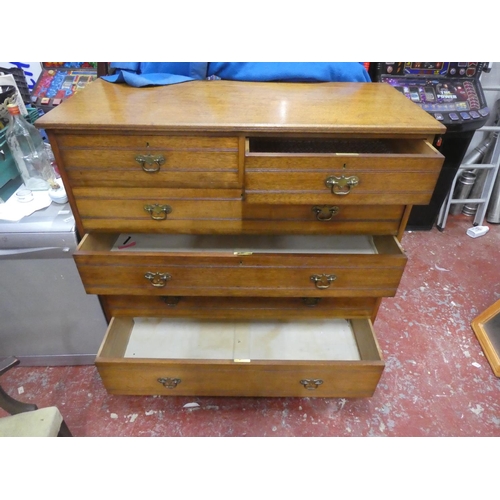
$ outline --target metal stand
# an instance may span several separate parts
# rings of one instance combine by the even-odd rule
[[[450,206],[454,204],[462,204],[469,203],[478,205],[473,224],[475,226],[482,225],[484,220],[495,181],[498,174],[500,159],[500,126],[483,126],[475,132],[488,133],[496,132],[495,142],[492,146],[493,150],[490,159],[490,163],[462,163],[457,171],[449,192],[440,210],[437,222],[437,226],[438,230],[443,231],[445,227],[447,218],[450,210]],[[476,198],[454,199],[455,188],[457,181],[462,173],[467,170],[487,170],[482,191],[480,198]],[[486,88],[483,90],[500,90],[500,87]]]

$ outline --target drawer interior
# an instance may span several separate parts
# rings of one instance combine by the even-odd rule
[[[426,140],[384,139],[350,138],[346,139],[338,138],[323,138],[313,137],[309,138],[297,137],[252,137],[247,139],[246,150],[247,154],[273,153],[282,154],[299,154],[374,155],[421,154],[438,153]]]
[[[120,317],[112,319],[104,342],[97,358],[196,360],[217,360],[244,363],[256,361],[363,361],[381,361],[381,355],[368,319],[345,320],[341,319],[232,321],[158,318],[126,318]]]
[[[333,254],[398,255],[404,255],[404,251],[394,236],[348,235],[212,235],[135,234],[127,233],[119,234],[89,233],[84,236],[78,247],[76,255],[85,253],[104,252],[114,252],[122,254],[149,253],[217,253],[236,255],[243,253],[276,253]]]
[[[231,235],[147,234],[140,233],[136,234],[122,234],[118,236],[112,247],[111,251],[140,252],[170,252],[237,253],[305,253],[312,254],[316,253],[327,254],[378,254],[377,247],[372,236],[366,235]]]

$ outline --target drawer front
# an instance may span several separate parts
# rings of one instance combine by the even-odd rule
[[[69,181],[73,187],[113,186],[124,187],[199,187],[208,188],[241,187],[238,158],[238,138],[234,137],[149,136],[105,135],[100,136],[84,135],[65,135],[58,138],[58,146]]]
[[[374,206],[354,205],[339,205],[332,202],[328,204],[287,205],[243,203],[243,231],[247,233],[296,234],[348,234],[397,235],[405,209],[405,205],[378,205]]]
[[[85,231],[121,231],[153,233],[165,232],[176,233],[197,233],[204,234],[237,231],[241,226],[241,190],[218,189],[214,190],[185,189],[137,188],[73,188],[77,206]]]
[[[394,296],[406,263],[406,257],[395,238],[391,236],[373,237],[376,254],[331,253],[313,252],[308,253],[268,252],[231,252],[227,244],[223,249],[207,250],[202,235],[183,240],[192,246],[196,245],[201,249],[196,251],[175,246],[174,250],[160,252],[145,245],[142,252],[140,244],[126,248],[140,239],[137,235],[128,243],[126,238],[116,251],[110,251],[115,239],[108,235],[89,234],[84,237],[74,257],[85,288],[88,293],[104,295],[164,295],[197,296],[332,297],[375,297]],[[336,237],[308,236],[308,241],[312,245],[321,238],[322,245],[327,240],[333,244]],[[160,241],[165,245],[176,240],[171,236]],[[233,241],[230,235],[225,241]],[[273,242],[278,240],[269,238]]]
[[[152,342],[146,346],[141,333],[135,333],[137,326],[133,318],[113,318],[96,359],[96,365],[107,391],[112,394],[142,395],[306,397],[365,397],[373,395],[384,368],[384,363],[369,319],[350,321],[352,338],[332,330],[328,338],[316,335],[313,324],[298,325],[305,334],[294,332],[292,322],[270,322],[266,331],[254,333],[255,325],[229,323],[232,337],[227,337],[223,322],[195,322],[170,324],[147,321],[155,326],[154,335],[142,331]],[[267,359],[233,358],[234,353],[257,352],[255,356]],[[274,359],[282,342],[288,342],[285,356],[281,353],[277,356],[286,359]],[[215,347],[210,336],[214,331],[219,344]],[[144,357],[150,348],[155,357]],[[186,342],[175,341],[179,336],[187,338]],[[318,343],[310,348],[312,337]],[[315,349],[322,360],[315,360]],[[252,345],[237,346],[239,341]],[[330,324],[321,323],[326,331]],[[268,335],[273,336],[273,341],[266,341]],[[267,347],[257,346],[263,340]],[[307,345],[305,356],[303,351],[304,341]]]
[[[157,317],[215,319],[245,319],[250,320],[257,317],[261,319],[293,319],[316,318],[366,318],[373,317],[376,313],[378,302],[376,298],[369,297],[351,298],[327,298],[311,297],[301,298],[291,297],[287,298],[279,297],[194,297],[164,296],[133,296],[127,295],[119,296],[109,295],[103,297],[107,310],[111,316],[130,317]]]
[[[139,188],[97,188],[73,188],[77,206],[85,231],[116,231],[190,233],[206,234],[215,233],[280,234],[397,234],[404,209],[403,205],[358,206],[338,205],[264,205],[241,203],[241,190],[218,189],[214,190]]]
[[[373,205],[388,204],[425,204],[429,202],[443,162],[443,157],[430,145],[424,141],[408,141],[389,142],[389,152],[385,154],[334,152],[319,153],[271,152],[253,151],[248,142],[245,160],[245,199],[250,203],[306,203],[313,198],[317,203],[352,204],[369,204]]]

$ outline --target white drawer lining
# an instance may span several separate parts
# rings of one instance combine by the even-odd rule
[[[350,322],[343,319],[333,319],[302,321],[277,320],[273,321],[237,321],[233,322],[192,320],[188,319],[134,318],[135,322],[125,354],[124,358],[251,360],[307,360],[314,361],[349,360],[361,360]]]

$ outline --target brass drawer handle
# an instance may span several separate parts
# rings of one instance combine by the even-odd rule
[[[357,176],[353,176],[345,177],[343,174],[341,177],[333,176],[328,177],[325,182],[326,186],[331,189],[332,194],[341,196],[350,194],[351,189],[359,184],[359,179]]]
[[[318,221],[330,221],[333,217],[339,213],[339,207],[335,206],[328,206],[313,206],[312,211],[316,213],[316,217]]]
[[[172,208],[168,205],[164,205],[154,204],[152,205],[145,205],[143,209],[151,215],[151,219],[156,220],[163,220],[167,219],[167,214],[172,213]]]
[[[325,289],[329,288],[332,282],[336,280],[336,275],[329,275],[324,274],[320,275],[313,275],[309,278],[315,283],[315,286],[319,289]]]
[[[169,389],[173,389],[177,387],[177,385],[181,383],[181,379],[177,378],[172,378],[169,377],[165,378],[158,378],[157,381],[165,387]]]
[[[161,164],[165,162],[165,158],[161,155],[155,155],[147,154],[143,155],[141,154],[136,156],[135,160],[140,164],[144,172],[151,173],[155,173],[159,171]]]
[[[166,273],[161,273],[157,272],[155,273],[151,272],[147,272],[144,276],[147,280],[149,280],[154,287],[162,287],[166,286],[167,281],[171,280],[171,275]]]
[[[323,380],[319,379],[302,379],[304,380],[300,380],[300,384],[302,384],[306,390],[316,390],[319,386],[323,384]]]

